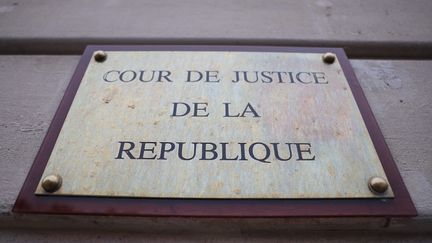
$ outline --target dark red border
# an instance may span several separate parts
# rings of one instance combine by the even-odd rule
[[[180,216],[203,217],[325,217],[348,216],[382,216],[389,217],[416,216],[417,213],[382,134],[345,53],[343,49],[339,48],[278,47],[262,46],[213,46],[165,45],[115,46],[108,45],[104,46],[88,46],[85,51],[79,63],[56,113],[14,206],[13,212],[18,213],[75,214],[110,215],[137,216]],[[290,52],[319,53],[332,52],[336,54],[353,93],[389,181],[395,194],[395,199],[231,199],[169,199],[89,197],[57,196],[36,196],[34,193],[41,177],[62,126],[93,53],[97,50],[114,51],[232,51],[255,52]]]

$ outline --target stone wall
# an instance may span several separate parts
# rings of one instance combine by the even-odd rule
[[[432,220],[432,82],[430,72],[432,66],[432,1],[365,0],[361,1],[328,0],[308,1],[201,1],[197,0],[179,1],[108,1],[0,0],[0,226],[0,241],[79,241],[84,240],[105,241],[140,241],[144,240],[167,241],[222,241],[327,240],[331,241],[364,240],[424,241],[431,240]],[[286,219],[224,219],[168,218],[22,215],[11,213],[12,207],[64,92],[78,62],[80,56],[87,44],[209,44],[344,47],[388,144],[419,214],[416,218],[320,218]]]

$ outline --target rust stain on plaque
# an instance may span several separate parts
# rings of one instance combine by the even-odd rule
[[[142,51],[132,52],[108,51],[106,60],[102,63],[91,61],[81,83],[42,177],[53,174],[61,175],[63,180],[61,188],[50,195],[106,196],[117,197],[222,198],[355,198],[394,197],[391,187],[383,194],[373,194],[368,187],[368,179],[375,176],[387,179],[346,79],[337,60],[331,65],[323,63],[321,54],[311,53],[208,52]],[[47,194],[39,184],[36,194]]]

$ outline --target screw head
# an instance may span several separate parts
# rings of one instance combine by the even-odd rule
[[[107,55],[104,51],[100,50],[99,50],[94,53],[94,57],[95,61],[100,62],[104,62],[106,60],[107,56]]]
[[[336,55],[333,53],[329,53],[331,52],[323,54],[322,59],[324,63],[330,64],[334,63],[334,62],[336,59]]]
[[[373,193],[377,194],[381,194],[387,191],[388,187],[388,184],[386,180],[380,177],[371,177],[369,180],[368,184],[369,188]]]
[[[48,175],[42,180],[42,184],[41,185],[44,190],[51,193],[56,191],[60,188],[62,184],[62,180],[61,176],[57,175]]]

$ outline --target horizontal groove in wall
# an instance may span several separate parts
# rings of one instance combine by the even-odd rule
[[[296,40],[248,39],[179,39],[171,38],[167,39],[129,38],[66,38],[62,39],[42,38],[37,38],[31,39],[25,38],[0,38],[0,55],[81,55],[87,45],[149,45],[153,44],[186,45],[255,45],[282,46],[315,47],[343,47],[350,58],[369,58],[404,59],[432,59],[432,42],[385,42],[363,41],[339,41],[317,40]]]

